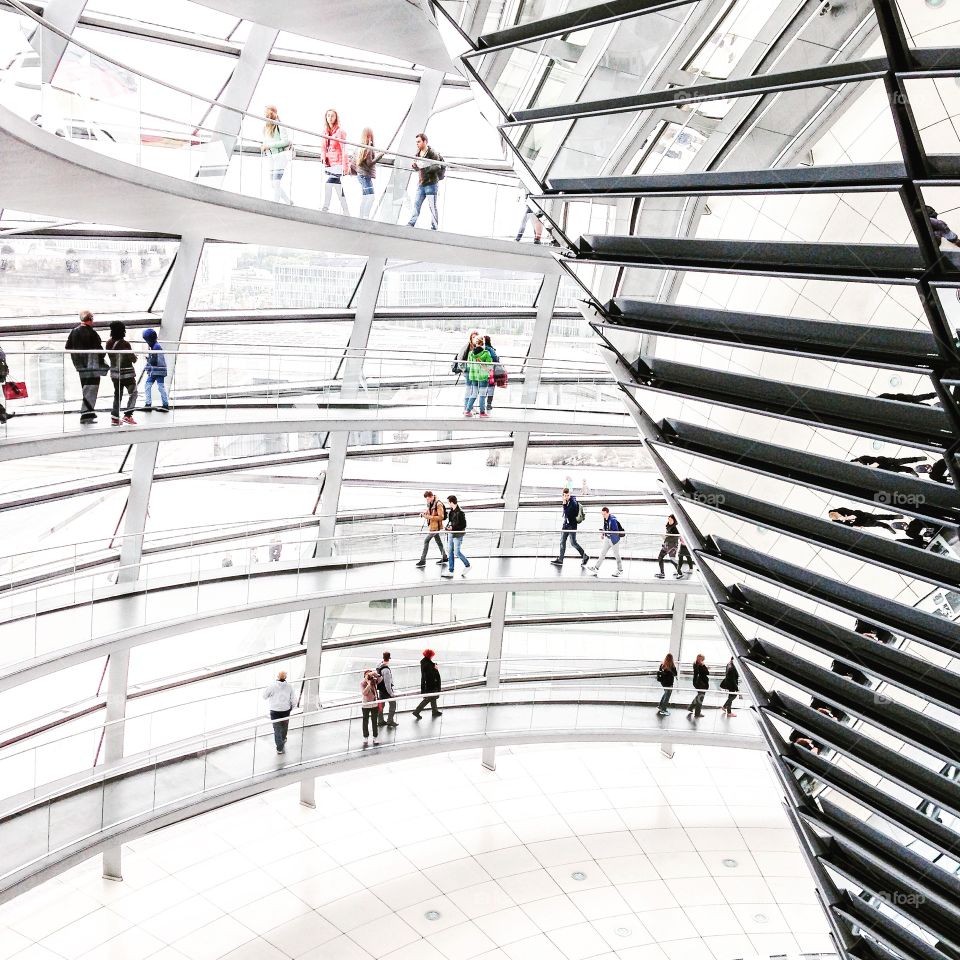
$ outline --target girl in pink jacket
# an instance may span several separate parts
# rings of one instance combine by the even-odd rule
[[[331,194],[334,193],[338,196],[342,213],[349,216],[349,212],[342,187],[341,177],[350,172],[345,144],[345,134],[340,126],[337,111],[329,108],[325,115],[325,137],[323,138],[321,152],[326,175],[323,205],[320,212],[327,212],[330,206]]]

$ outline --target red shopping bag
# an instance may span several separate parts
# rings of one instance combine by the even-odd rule
[[[2,384],[4,398],[7,400],[13,400],[27,398],[28,394],[27,388],[25,382],[14,382],[6,382]]]

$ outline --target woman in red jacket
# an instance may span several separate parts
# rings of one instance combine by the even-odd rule
[[[349,170],[344,132],[340,126],[337,111],[329,108],[325,115],[325,136],[322,142],[322,157],[326,175],[324,190],[324,201],[320,212],[327,212],[330,206],[331,194],[335,193],[339,198],[342,214],[350,216],[343,190],[341,179]]]

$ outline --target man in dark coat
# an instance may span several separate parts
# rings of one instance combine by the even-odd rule
[[[420,720],[423,709],[427,706],[431,706],[433,718],[442,715],[442,711],[438,707],[438,695],[442,688],[441,675],[433,660],[435,653],[432,649],[426,649],[420,662],[421,674],[421,692],[425,697],[413,712],[415,719]]]
[[[103,351],[102,340],[93,327],[94,316],[90,311],[85,310],[80,313],[80,324],[69,333],[65,346],[68,351],[78,351],[68,354],[79,376],[82,393],[82,402],[80,416],[81,424],[94,422],[97,418],[95,410],[101,377],[106,369],[106,361]]]

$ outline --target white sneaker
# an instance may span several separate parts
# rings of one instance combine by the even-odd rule
[[[379,745],[379,742],[377,738],[374,738],[373,741],[373,745]]]
[[[363,744],[365,745],[367,744],[369,739],[368,737],[364,737],[363,740]]]
[[[611,575],[614,577],[619,577],[623,574],[623,570],[617,570]]]
[[[467,575],[465,571],[461,573],[461,578],[467,579]]]
[[[445,570],[441,572],[441,577],[446,578],[451,578],[453,577],[453,573],[448,570]]]

